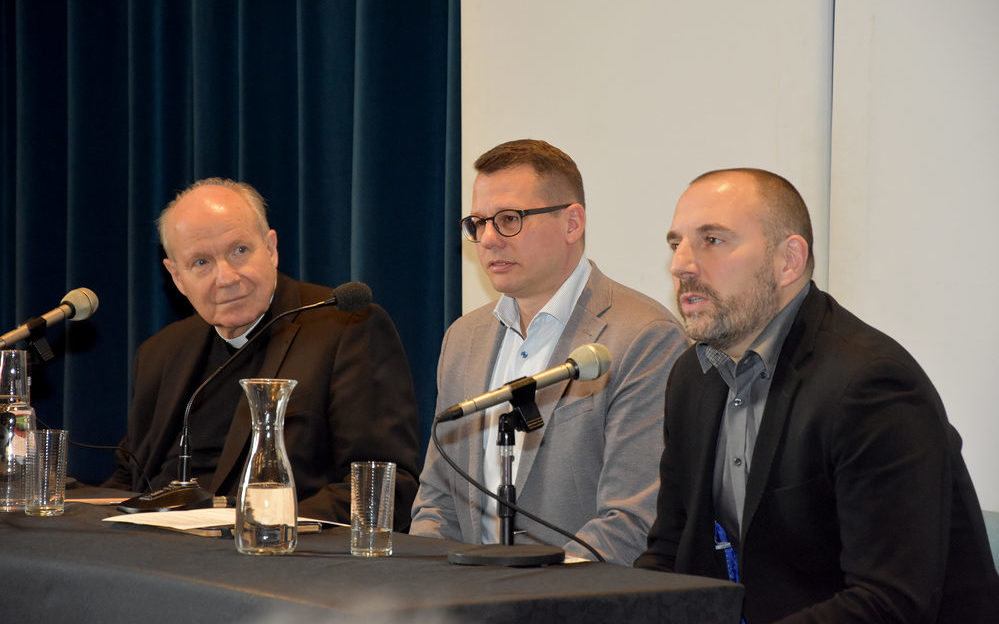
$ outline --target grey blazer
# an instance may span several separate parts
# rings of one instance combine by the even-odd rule
[[[645,548],[646,536],[654,519],[658,482],[657,465],[663,449],[662,431],[666,380],[672,364],[688,344],[680,325],[668,310],[652,299],[606,277],[593,264],[591,275],[552,355],[549,366],[561,365],[575,347],[595,341],[605,345],[613,356],[609,373],[589,382],[567,381],[539,390],[535,399],[546,426],[525,436],[515,485],[518,505],[585,540],[609,561],[628,566]],[[490,303],[460,318],[449,328],[443,340],[438,369],[437,411],[487,391],[503,332]],[[483,494],[465,481],[443,460],[431,440],[413,509],[412,534],[480,543]],[[483,479],[483,419],[480,413],[438,426],[438,436],[447,453],[476,479]],[[585,548],[519,514],[516,518],[516,543],[542,543],[564,547],[568,554],[593,558]]]

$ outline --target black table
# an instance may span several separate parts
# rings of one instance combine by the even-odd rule
[[[349,556],[349,529],[337,527],[313,535],[301,535],[294,555],[266,557],[239,555],[231,539],[199,537],[156,528],[101,522],[101,518],[117,514],[115,508],[68,502],[64,516],[48,518],[29,517],[19,513],[0,513],[0,578],[4,579],[0,609],[6,622],[236,622],[280,623],[349,622],[446,624],[464,622],[573,622],[738,623],[743,587],[720,580],[639,570],[610,564],[585,563],[533,568],[471,567],[448,564],[445,553],[458,544],[395,533],[393,557],[366,559]]]

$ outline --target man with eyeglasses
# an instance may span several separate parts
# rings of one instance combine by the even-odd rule
[[[659,303],[604,276],[583,254],[586,215],[581,174],[569,155],[541,140],[517,140],[499,145],[477,159],[471,214],[460,221],[463,237],[475,244],[479,262],[501,299],[459,318],[444,336],[438,370],[438,411],[521,377],[529,376],[563,363],[575,347],[596,341],[608,347],[613,361],[609,373],[593,381],[567,381],[538,390],[534,399],[545,426],[527,433],[516,432],[512,475],[517,505],[586,541],[608,561],[629,566],[642,551],[654,514],[666,378],[673,363],[688,343],[678,321]],[[496,503],[457,475],[432,444],[428,451],[413,512],[412,533],[473,543],[500,543]],[[480,413],[439,425],[438,436],[446,453],[494,493],[501,481],[496,422],[511,406],[507,402]],[[518,513],[515,518],[515,542],[562,546],[568,554],[592,559],[587,549]]]

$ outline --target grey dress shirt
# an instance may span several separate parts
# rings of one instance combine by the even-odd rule
[[[725,528],[729,541],[737,548],[742,525],[746,485],[752,461],[753,450],[780,350],[808,290],[807,285],[770,322],[737,362],[724,352],[705,343],[698,343],[695,349],[704,373],[714,366],[729,388],[717,441],[713,486],[716,520]]]

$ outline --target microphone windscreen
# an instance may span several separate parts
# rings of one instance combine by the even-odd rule
[[[73,307],[74,313],[67,319],[76,321],[85,319],[90,317],[98,308],[99,303],[97,295],[91,290],[87,288],[78,288],[68,292],[60,303],[63,304],[68,304]]]
[[[352,312],[364,309],[372,302],[372,293],[369,286],[360,282],[349,282],[336,287],[333,291],[333,296],[336,301],[336,305],[339,310],[347,312]]]
[[[611,363],[611,356],[609,350],[603,345],[596,342],[578,347],[570,353],[569,359],[575,362],[579,371],[578,379],[582,381],[593,380],[603,375],[609,370]]]

